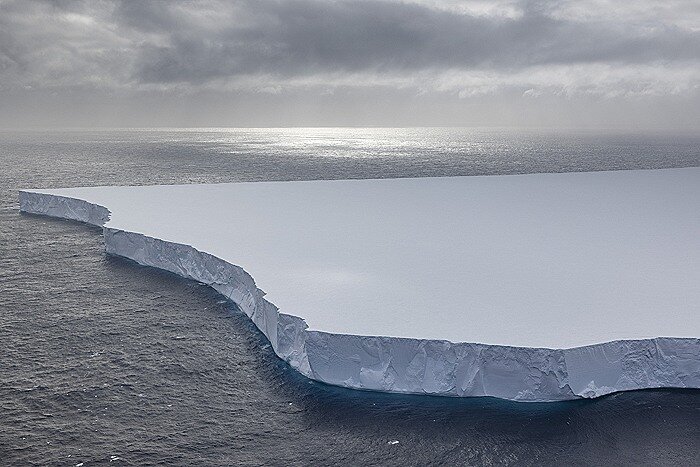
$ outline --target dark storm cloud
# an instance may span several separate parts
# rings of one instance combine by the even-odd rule
[[[343,72],[381,74],[449,70],[494,70],[513,73],[529,67],[594,63],[637,64],[695,61],[700,60],[700,30],[670,23],[605,21],[605,15],[593,21],[552,14],[562,2],[512,2],[516,16],[466,14],[428,4],[379,1],[337,1],[315,0],[284,1],[264,0],[229,2],[90,2],[65,0],[57,2],[0,1],[0,73],[18,83],[35,85],[65,85],[71,81],[115,85],[186,83],[195,85],[238,76],[266,74],[284,78]]]
[[[700,55],[700,32],[670,26],[639,28],[596,22],[582,22],[552,18],[541,4],[523,4],[522,16],[515,18],[464,15],[414,4],[379,2],[277,1],[260,0],[249,2],[237,2],[232,9],[222,4],[213,7],[226,22],[222,24],[197,17],[192,18],[187,10],[174,10],[161,3],[123,2],[114,14],[120,23],[142,31],[161,34],[167,40],[160,44],[145,43],[140,46],[134,64],[134,76],[140,81],[150,83],[186,82],[199,83],[215,78],[262,73],[286,76],[324,72],[381,72],[432,69],[469,69],[480,68],[513,70],[531,66],[599,62],[640,63],[699,59]]]
[[[635,120],[646,126],[700,126],[700,10],[698,0],[640,0],[632,3],[615,0],[366,0],[121,1],[117,0],[0,0],[0,124],[92,124],[98,114],[102,125],[139,123],[198,124],[312,124],[432,124],[583,124]]]

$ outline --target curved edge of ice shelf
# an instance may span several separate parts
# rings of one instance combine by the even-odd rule
[[[619,340],[566,349],[519,347],[464,342],[339,334],[310,329],[303,318],[280,312],[274,304],[266,300],[252,277],[240,267],[192,247],[106,226],[110,213],[108,208],[79,199],[23,189],[19,194],[21,212],[79,221],[102,227],[106,253],[128,258],[142,265],[156,267],[208,285],[235,303],[267,338],[276,354],[304,376],[324,383],[356,389],[409,394],[421,394],[458,397],[489,396],[517,401],[543,402],[599,397],[613,392],[654,388],[700,388],[700,338],[659,337],[651,339]]]

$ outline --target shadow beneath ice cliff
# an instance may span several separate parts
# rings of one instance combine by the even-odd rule
[[[594,399],[581,399],[557,402],[519,402],[491,397],[450,397],[427,395],[389,393],[343,388],[308,379],[293,369],[274,353],[267,338],[235,304],[209,287],[165,271],[143,266],[125,258],[106,255],[105,259],[112,268],[132,270],[137,269],[150,276],[161,276],[190,288],[197,287],[207,303],[220,305],[228,316],[231,327],[244,332],[251,358],[255,361],[256,372],[275,389],[303,407],[313,417],[314,412],[318,414],[317,424],[333,420],[325,414],[354,414],[359,418],[376,416],[385,417],[389,414],[399,417],[417,417],[433,421],[439,420],[443,423],[454,423],[462,417],[468,417],[472,423],[480,419],[493,421],[503,417],[511,423],[542,418],[552,419],[569,417],[583,411],[603,413],[619,406],[636,407],[663,403],[673,397],[687,397],[694,398],[700,396],[700,389],[649,389],[614,393]]]

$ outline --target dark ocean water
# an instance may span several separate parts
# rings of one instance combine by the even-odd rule
[[[82,224],[19,214],[17,196],[19,188],[128,184],[196,183],[233,181],[461,175],[700,166],[700,135],[572,132],[547,133],[492,130],[299,130],[221,130],[0,132],[0,465],[129,465],[163,463],[178,465],[501,465],[700,465],[700,390],[658,390],[621,393],[595,400],[544,404],[522,404],[488,398],[462,399],[391,395],[347,390],[310,382],[288,368],[275,355],[249,320],[210,288],[104,254],[100,230]]]

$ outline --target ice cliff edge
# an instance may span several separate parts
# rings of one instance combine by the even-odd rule
[[[103,227],[106,253],[130,258],[140,264],[159,268],[208,285],[235,302],[269,340],[276,354],[305,376],[318,381],[351,388],[391,392],[453,396],[490,396],[519,401],[551,401],[596,397],[618,391],[663,387],[700,388],[700,339],[692,336],[609,340],[605,342],[563,348],[469,342],[452,342],[446,339],[359,335],[309,327],[303,315],[304,310],[295,310],[300,316],[281,312],[258,286],[249,272],[255,274],[253,266],[244,268],[216,255],[217,251],[209,252],[164,236],[155,236],[135,220],[131,231],[129,222],[110,220],[109,196],[86,196],[94,188],[81,192],[67,190],[26,190],[19,193],[21,211],[84,222]],[[130,187],[121,187],[123,193],[131,193]],[[462,325],[469,326],[468,317]]]

